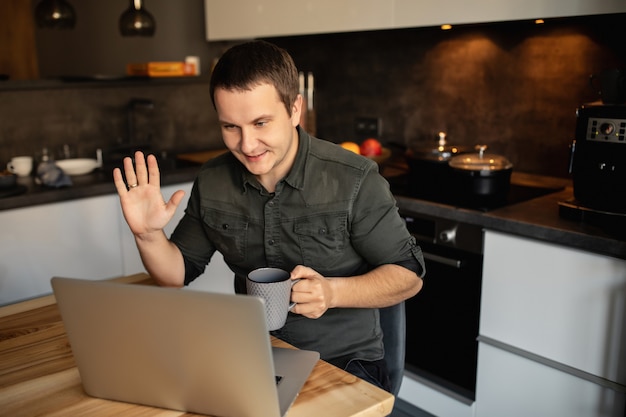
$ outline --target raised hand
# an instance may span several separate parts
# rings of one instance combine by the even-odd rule
[[[144,156],[143,152],[137,151],[135,155],[135,167],[130,157],[124,158],[124,177],[120,168],[115,168],[113,172],[113,179],[119,196],[124,217],[134,235],[145,237],[154,232],[161,231],[172,218],[184,195],[184,191],[180,190],[176,191],[166,203],[160,189],[160,174],[156,157],[152,155]]]

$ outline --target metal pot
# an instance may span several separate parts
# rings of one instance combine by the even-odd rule
[[[451,170],[448,164],[450,158],[456,155],[471,151],[468,147],[448,145],[445,132],[439,132],[436,146],[422,148],[410,147],[405,153],[405,158],[409,167],[410,181],[413,195],[427,199],[440,199],[443,195],[449,186],[451,178]]]
[[[439,132],[437,138],[437,146],[435,147],[415,148],[415,147],[407,149],[407,156],[413,160],[426,161],[437,163],[447,163],[451,157],[461,153],[471,151],[471,148],[462,146],[450,145],[447,143],[446,134],[445,132]]]
[[[449,159],[449,165],[452,170],[453,176],[453,187],[458,198],[473,202],[479,205],[493,199],[505,198],[509,190],[513,164],[505,157],[498,155],[485,153],[487,146],[483,145],[477,145],[475,149],[479,152],[463,154]]]

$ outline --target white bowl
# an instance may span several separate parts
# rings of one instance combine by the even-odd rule
[[[96,159],[84,158],[74,158],[70,159],[59,160],[55,161],[56,165],[64,171],[67,175],[74,176],[82,175],[87,174],[91,172],[102,165]]]

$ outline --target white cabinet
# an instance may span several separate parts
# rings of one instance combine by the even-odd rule
[[[0,223],[2,227],[0,240],[0,305],[51,293],[50,279],[54,276],[99,279],[122,275],[122,253],[120,249],[120,227],[119,204],[116,196],[111,195],[4,211],[0,211]]]
[[[480,326],[480,335],[485,336],[601,377],[626,385],[626,261],[528,239],[487,231],[485,235],[485,251]]]
[[[626,261],[524,238],[486,231],[480,326],[480,335],[487,343],[480,344],[476,407],[477,417],[503,415],[493,410],[507,410],[506,415],[603,416],[623,415],[626,387]],[[579,402],[584,402],[588,412],[583,412]]]
[[[434,416],[441,417],[473,417],[475,403],[467,399],[450,392],[442,390],[441,387],[435,385],[431,382],[410,372],[405,372],[399,394],[398,398]]]
[[[305,1],[283,0],[205,0],[206,30],[208,40],[240,39],[305,34],[370,30],[388,28],[392,26],[392,8],[389,0],[315,0]]]
[[[479,370],[477,382],[478,389],[475,413],[475,417],[526,417],[530,416],[553,417],[623,417],[626,398],[624,393],[589,381],[541,364],[537,362],[481,342],[479,346]]]
[[[476,0],[472,1],[462,0],[443,0],[435,2],[428,0],[394,0],[394,28],[404,27],[437,26],[445,23],[454,24],[508,21],[541,18],[576,16],[611,13],[621,13],[626,12],[626,3],[622,0],[582,0],[578,1],[564,0]]]
[[[506,0],[441,0],[437,1],[423,0],[318,0],[314,1],[274,0],[205,0],[206,37],[211,41],[308,34],[435,26],[445,23],[455,24],[504,21],[542,18],[576,16],[626,12],[626,2],[622,0]]]
[[[117,194],[102,196],[10,210],[0,211],[0,223],[3,229],[0,238],[0,305],[6,304],[51,293],[50,279],[55,276],[91,279],[103,279],[136,273],[144,271],[133,237],[123,217]],[[204,274],[187,288],[192,289],[233,293],[233,275],[220,254],[216,253]],[[185,189],[186,195],[173,220],[166,229],[168,236],[184,213],[192,183],[181,184],[163,187],[163,193],[168,199],[176,189]]]

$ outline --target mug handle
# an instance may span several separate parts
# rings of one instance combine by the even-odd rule
[[[291,302],[288,309],[290,310],[298,303],[293,302]],[[302,279],[294,279],[296,280],[292,280],[291,286],[292,286],[296,283]]]

